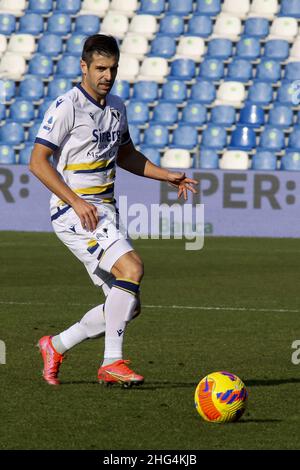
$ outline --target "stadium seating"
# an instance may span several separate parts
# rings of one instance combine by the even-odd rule
[[[0,164],[7,165],[15,164],[16,162],[16,154],[14,150],[11,146],[7,145],[0,144]]]
[[[175,149],[170,149],[166,150],[162,158],[161,159],[161,167],[176,168],[190,168],[192,165],[192,159],[189,151],[185,149],[179,148],[177,149],[173,148]]]
[[[290,168],[300,170],[297,156],[300,152],[300,114],[299,110],[300,100],[300,37],[299,32],[300,0],[120,0],[0,0],[0,118],[2,133],[13,132],[13,144],[1,141],[5,157],[5,145],[15,147],[7,161],[27,163],[33,141],[45,112],[54,99],[71,89],[81,76],[80,58],[84,41],[87,36],[98,33],[111,34],[117,38],[121,53],[117,79],[110,93],[119,95],[126,103],[132,141],[157,164],[183,165],[185,169],[194,164],[201,168],[248,169],[272,171]],[[22,131],[35,122],[23,135]],[[6,128],[11,123],[19,126]]]
[[[143,143],[140,147],[141,152],[153,163],[159,166],[160,166],[160,162],[161,158],[160,157],[160,153],[159,149],[149,146],[143,145]]]
[[[31,155],[34,145],[33,143],[26,143],[24,147],[20,150],[19,159],[19,164],[28,165],[30,160]]]
[[[6,122],[0,129],[0,143],[2,144],[14,146],[19,146],[25,139],[25,135],[23,127],[20,123],[14,122]]]

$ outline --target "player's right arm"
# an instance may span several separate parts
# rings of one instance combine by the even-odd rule
[[[57,171],[52,166],[49,160],[53,153],[52,149],[42,144],[36,143],[33,149],[29,166],[30,171],[52,192],[61,200],[73,207],[74,210],[80,219],[83,228],[85,228],[90,231],[95,230],[98,222],[98,215],[96,207],[82,199],[75,193],[69,187],[60,177]]]

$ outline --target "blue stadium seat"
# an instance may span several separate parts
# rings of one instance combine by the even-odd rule
[[[255,104],[251,103],[245,103],[244,107],[242,108],[240,112],[239,123],[247,126],[248,127],[258,128],[264,125],[265,121],[265,116],[263,108]]]
[[[295,90],[293,84],[293,82],[282,82],[280,87],[277,90],[277,94],[276,101],[282,104],[286,105],[295,106],[294,99]]]
[[[259,150],[259,148],[254,156],[253,154],[252,161],[252,169],[255,170],[260,171],[264,170],[269,171],[273,171],[277,169],[277,158],[275,153],[270,151],[264,150]]]
[[[256,145],[256,138],[255,131],[251,128],[247,126],[243,125],[237,125],[236,129],[232,132],[231,137],[229,148],[231,150],[236,150],[236,149],[248,151],[248,150],[252,150]]]
[[[251,80],[253,74],[252,65],[250,61],[244,59],[234,58],[232,62],[228,64],[228,70],[226,78],[226,80],[236,81],[243,82],[247,82]]]
[[[178,103],[182,103],[187,97],[187,88],[185,83],[181,81],[175,80],[171,80],[163,84],[162,91],[161,99],[167,101],[175,102]]]
[[[199,74],[197,78],[200,78],[205,80],[209,80],[218,81],[222,79],[224,75],[224,65],[222,60],[207,58],[200,63],[200,69]]]
[[[48,32],[51,33],[60,35],[64,36],[68,35],[71,31],[71,19],[67,14],[61,13],[54,13],[48,20]]]
[[[217,38],[213,38],[215,39],[211,39],[208,43],[207,56],[209,58],[220,59],[225,60],[232,56],[233,47],[233,43],[229,39]]]
[[[265,38],[269,33],[269,24],[268,19],[264,18],[256,17],[253,17],[246,19],[244,27],[244,36],[250,37],[261,38]]]
[[[286,64],[285,68],[284,79],[289,81],[300,80],[300,62],[291,62],[287,64]]]
[[[82,51],[84,43],[86,36],[84,35],[75,33],[67,40],[66,45],[66,53],[74,55],[81,56]]]
[[[193,0],[168,0],[168,12],[172,13],[172,14],[188,16],[192,11],[193,9]]]
[[[259,146],[260,147],[264,149],[276,151],[279,151],[283,149],[285,145],[285,142],[284,135],[283,131],[279,129],[274,127],[266,126],[262,133],[260,137]]]
[[[19,92],[19,96],[23,98],[28,100],[37,101],[41,100],[44,96],[44,84],[41,78],[33,75],[28,75],[24,77],[24,80],[20,83]]]
[[[205,124],[207,119],[207,112],[205,107],[203,104],[199,103],[188,102],[186,106],[184,108],[182,114],[182,122],[188,124],[193,124],[196,128]]]
[[[130,92],[130,85],[128,81],[124,80],[116,80],[110,92],[111,94],[116,95],[123,99],[123,100],[127,100],[129,98]]]
[[[64,54],[63,58],[58,61],[57,63],[56,76],[61,77],[73,79],[80,76],[82,73],[78,56]]]
[[[40,120],[44,118],[44,115],[52,103],[53,102],[53,98],[52,98],[46,97],[43,102],[39,107],[38,115],[38,119]]]
[[[244,37],[237,43],[236,50],[236,55],[238,58],[250,60],[257,60],[260,55],[260,40],[254,37]]]
[[[46,33],[39,39],[38,46],[38,52],[42,54],[47,55],[54,57],[56,57],[62,53],[63,43],[61,36],[56,35],[54,34]]]
[[[300,125],[300,112],[299,110],[297,114],[296,125]]]
[[[142,145],[140,147],[141,154],[142,153],[153,163],[158,166],[160,166],[160,153],[158,149],[154,147]]]
[[[10,109],[10,113],[9,117],[11,121],[22,123],[27,123],[34,120],[34,107],[31,101],[25,100],[21,98],[18,98],[11,104]]]
[[[3,35],[10,36],[16,29],[16,19],[14,15],[2,13],[1,15],[0,13],[0,34],[5,34]]]
[[[149,14],[158,16],[161,14],[165,11],[165,0],[141,0],[141,3],[140,8],[138,12],[142,14]]]
[[[289,54],[289,45],[288,41],[284,40],[277,39],[273,39],[265,42],[265,48],[263,58],[267,60],[273,60],[284,61],[288,58]]]
[[[171,62],[171,67],[170,74],[168,78],[170,79],[181,80],[189,81],[193,79],[195,75],[196,71],[196,69],[195,62],[191,59],[187,59],[179,58]]]
[[[0,94],[0,101],[3,102],[8,102],[10,101],[15,97],[16,93],[16,85],[15,81],[7,79],[2,79],[1,81]]]
[[[281,170],[292,171],[300,171],[300,152],[298,152],[287,150],[285,154],[281,159]]]
[[[211,111],[211,123],[217,125],[222,125],[226,127],[230,127],[235,124],[236,116],[236,111],[234,107],[229,105],[220,105],[218,106],[214,106]]]
[[[262,59],[260,63],[258,64],[256,72],[256,78],[259,80],[271,82],[273,83],[279,81],[281,78],[281,65],[277,61],[271,60]]]
[[[138,125],[141,124],[145,124],[148,122],[149,118],[149,111],[147,103],[140,101],[131,100],[127,106],[127,115],[128,121],[130,124],[134,124]]]
[[[40,14],[45,15],[49,14],[53,9],[53,0],[29,0],[28,12]]]
[[[188,27],[187,34],[191,36],[198,36],[206,38],[212,34],[213,26],[212,19],[208,16],[198,15],[194,14],[188,23]]]
[[[150,122],[149,128],[145,129],[144,138],[144,144],[149,146],[163,148],[167,146],[168,144],[168,129],[164,126],[151,123]]]
[[[72,81],[69,79],[64,78],[54,77],[54,79],[48,83],[48,87],[47,96],[48,97],[54,100],[54,99],[70,90],[72,87]]]
[[[270,108],[269,117],[269,124],[275,127],[287,128],[293,126],[293,110],[289,106],[277,104],[271,110]]]
[[[100,18],[94,15],[81,15],[76,18],[75,23],[75,30],[74,32],[83,34],[88,36],[96,34],[98,34],[100,29]]]
[[[0,165],[7,165],[16,164],[16,155],[14,149],[7,145],[0,145]]]
[[[219,165],[219,160],[218,153],[214,150],[208,149],[204,149],[203,147],[200,152],[199,168],[202,169],[218,169]]]
[[[211,124],[208,124],[207,128],[203,131],[202,136],[201,148],[212,149],[220,149],[220,150],[225,148],[227,144],[227,135],[226,131],[224,127]]]
[[[36,53],[30,61],[29,64],[29,74],[35,75],[46,78],[50,77],[53,73],[53,63],[51,58],[42,54]]]
[[[248,96],[247,100],[252,103],[260,105],[269,105],[273,98],[273,92],[272,85],[269,83],[259,81],[255,81],[248,91]]]
[[[64,13],[70,15],[75,15],[80,10],[81,6],[81,0],[57,0],[56,3],[56,10],[60,12],[60,13]]]
[[[153,81],[148,81],[144,80],[146,81],[140,81],[135,83],[133,89],[133,98],[138,100],[150,102],[157,100],[159,90],[158,83]]]
[[[7,145],[17,146],[21,144],[24,140],[24,131],[23,127],[20,123],[14,122],[6,122],[0,129],[0,142]]]
[[[150,54],[147,55],[158,57],[170,58],[175,55],[176,49],[176,43],[175,38],[174,38],[170,36],[159,35],[152,40]]]
[[[2,121],[6,120],[6,108],[5,104],[0,102],[0,121]]]
[[[138,145],[140,143],[141,139],[140,130],[138,126],[134,125],[129,125],[129,131],[131,139],[134,145]]]
[[[19,157],[19,164],[26,165],[28,165],[29,164],[31,155],[34,145],[33,143],[25,143],[25,144],[24,148],[20,150]]]
[[[41,120],[37,120],[39,121],[35,121],[35,123],[29,129],[27,138],[27,142],[29,142],[33,143],[35,140],[39,130],[40,126],[42,122]]]
[[[281,0],[281,4],[280,15],[283,16],[291,17],[300,18],[300,4],[299,0]]]
[[[201,13],[201,15],[216,16],[220,13],[221,9],[221,0],[208,0],[210,1],[204,0],[197,0],[197,2],[195,12]]]
[[[181,35],[184,31],[184,22],[183,18],[177,15],[169,14],[167,14],[161,19],[159,33],[166,35],[174,36],[176,37]]]
[[[159,102],[154,108],[153,113],[153,117],[152,119],[156,124],[160,124],[170,126],[174,124],[175,124],[178,119],[178,109],[175,103],[165,102]]]
[[[216,96],[216,90],[214,84],[208,81],[201,80],[193,85],[192,84],[191,91],[190,100],[196,102],[202,103],[205,104],[209,104],[213,102],[215,100]]]
[[[198,144],[198,132],[195,126],[183,123],[179,123],[177,128],[173,131],[173,135],[172,142],[169,146],[171,148],[179,148],[191,150],[195,148]]]
[[[294,126],[293,131],[290,135],[289,137],[288,144],[288,148],[293,150],[300,151],[300,126]]]
[[[44,22],[43,18],[40,14],[34,13],[28,13],[26,14],[20,18],[19,29],[18,33],[19,32],[25,34],[31,34],[37,36],[44,32]]]

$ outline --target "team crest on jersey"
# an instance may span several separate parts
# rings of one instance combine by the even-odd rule
[[[112,116],[119,122],[121,117],[121,113],[118,111],[114,109],[112,109],[111,112]]]

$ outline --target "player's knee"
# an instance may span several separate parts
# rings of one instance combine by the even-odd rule
[[[144,274],[144,269],[142,261],[136,261],[129,263],[128,264],[121,272],[121,277],[137,282],[141,282],[142,279]]]

